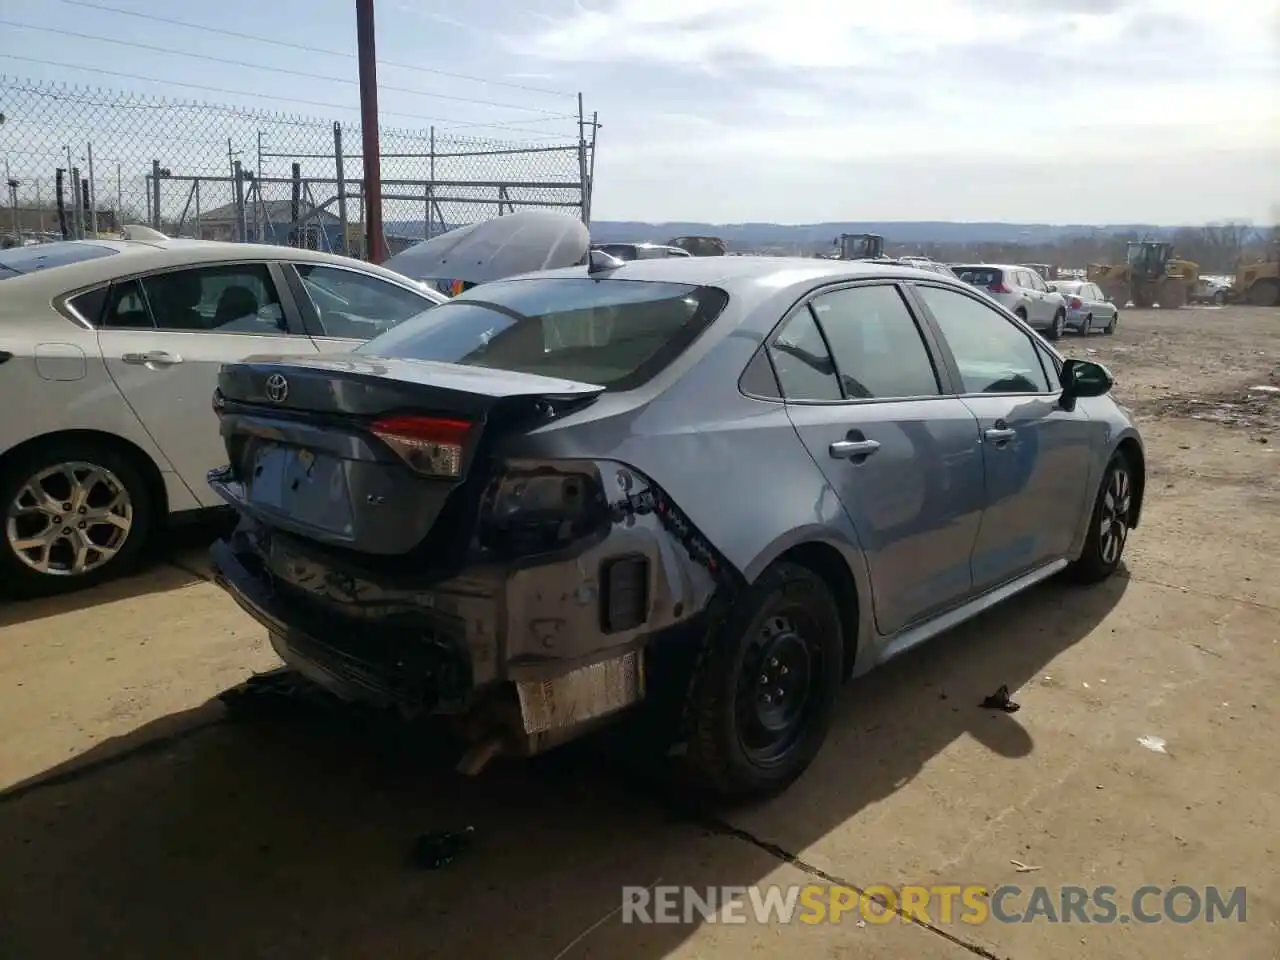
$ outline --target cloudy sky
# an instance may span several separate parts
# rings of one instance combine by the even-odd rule
[[[811,222],[868,219],[1190,223],[1229,218],[1280,219],[1280,2],[1269,0],[911,0],[895,3],[824,0],[658,0],[377,0],[382,109],[387,123],[510,138],[574,136],[577,90],[601,123],[594,216],[603,219]],[[352,0],[227,0],[181,3],[146,0],[0,0],[0,74],[138,89],[350,120],[357,114]],[[181,24],[253,35],[251,41]]]

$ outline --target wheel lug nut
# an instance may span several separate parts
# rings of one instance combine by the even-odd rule
[[[772,704],[772,697],[768,694],[763,695],[763,702],[766,704]]]
[[[784,676],[788,675],[789,671],[785,665],[780,668],[780,675]]]
[[[780,699],[784,696],[784,691],[779,687],[775,692],[775,696]]]
[[[78,529],[82,530],[86,529],[86,525],[87,526],[85,522],[81,521],[78,525]]]
[[[72,531],[70,527],[64,527],[62,531],[63,535],[69,535]]]
[[[771,658],[769,662],[769,666],[776,668],[778,665],[778,660],[775,658]]]
[[[65,502],[61,508],[65,511],[70,511],[72,508],[72,504],[69,502]]]
[[[54,525],[61,524],[62,522],[62,516],[55,516],[52,521]]]
[[[86,507],[81,507],[78,511],[79,515],[84,515],[88,512]]]

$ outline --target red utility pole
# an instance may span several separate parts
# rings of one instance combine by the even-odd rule
[[[357,36],[363,151],[363,184],[367,258],[372,263],[381,263],[385,258],[383,233],[375,42],[375,30],[373,0],[356,0]]]

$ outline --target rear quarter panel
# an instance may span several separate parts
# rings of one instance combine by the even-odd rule
[[[0,367],[0,436],[0,458],[27,441],[73,430],[97,432],[122,438],[143,452],[162,471],[172,511],[193,509],[199,505],[189,489],[178,478],[141,423],[126,404],[108,374],[100,354],[95,333],[58,313],[52,306],[52,294],[44,276],[36,275],[6,280],[0,291],[0,350],[13,356]]]

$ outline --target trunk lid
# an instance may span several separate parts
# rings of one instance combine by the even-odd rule
[[[605,388],[595,385],[511,371],[434,362],[347,355],[296,358],[255,357],[222,367],[215,401],[230,466],[210,476],[212,487],[227,501],[262,524],[332,546],[383,557],[402,555],[431,542],[431,549],[457,554],[466,549],[472,517],[488,478],[487,454],[501,434],[541,424],[592,402]]]

